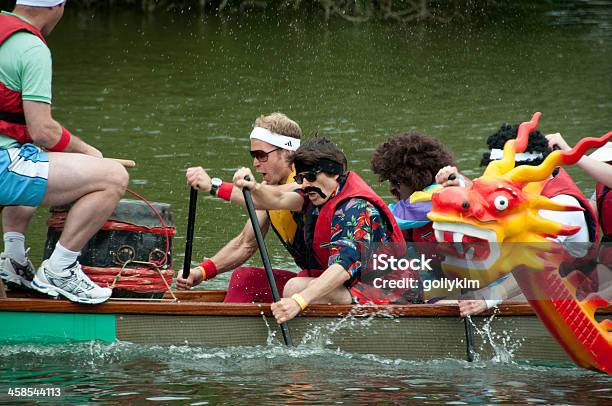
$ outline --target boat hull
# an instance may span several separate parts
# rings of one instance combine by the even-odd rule
[[[213,347],[240,346],[265,346],[270,342],[281,343],[280,332],[270,313],[268,304],[233,304],[221,303],[222,293],[207,292],[183,295],[178,302],[112,301],[98,306],[80,305],[61,300],[19,297],[0,300],[0,325],[7,326],[0,331],[0,342],[55,342],[93,340],[111,342],[118,340],[147,345],[183,345]],[[369,306],[355,307],[348,305],[313,305],[302,315],[289,323],[293,341],[302,345],[310,345],[348,352],[411,360],[424,360],[446,358],[466,359],[465,329],[456,306],[440,305]],[[548,333],[528,304],[504,305],[492,321],[490,315],[474,317],[474,349],[482,359],[505,359],[539,361],[570,361],[565,352]],[[609,318],[612,308],[607,308],[601,315]]]

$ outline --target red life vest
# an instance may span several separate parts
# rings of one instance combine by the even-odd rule
[[[573,196],[584,210],[585,219],[588,228],[589,242],[597,242],[599,239],[599,226],[597,218],[593,209],[589,201],[584,195],[569,175],[564,169],[559,167],[557,174],[546,182],[541,193],[544,196],[550,198],[563,194]]]
[[[433,222],[430,221],[426,224],[422,226],[406,230],[405,229],[406,233],[405,237],[407,242],[422,243],[436,243],[435,233],[433,229]]]
[[[596,197],[598,212],[598,216],[603,234],[602,240],[608,242],[612,242],[612,193],[610,188],[600,183],[596,183]]]
[[[346,200],[357,197],[362,198],[373,204],[386,219],[393,228],[393,233],[391,237],[391,243],[397,243],[400,248],[396,256],[400,257],[405,255],[405,242],[400,229],[393,215],[385,203],[365,182],[361,177],[354,172],[349,172],[347,179],[342,188],[339,194],[335,196],[325,203],[320,210],[316,223],[313,240],[312,248],[320,264],[328,264],[329,254],[329,249],[320,245],[327,243],[331,240],[332,233],[331,228],[332,219],[338,205]]]
[[[594,269],[598,251],[599,231],[598,221],[594,211],[589,201],[580,190],[570,176],[564,169],[559,167],[555,170],[556,174],[553,178],[548,180],[545,184],[541,194],[549,198],[562,194],[569,195],[577,199],[580,205],[584,210],[585,219],[588,230],[589,240],[592,244],[588,251],[583,257],[575,258],[568,254],[567,259],[560,263],[560,267],[559,272],[563,277],[575,270],[579,270],[586,274],[590,273]]]
[[[27,129],[23,108],[22,93],[9,89],[4,83],[0,82],[0,133],[8,136],[18,141],[19,143],[24,144],[32,141]],[[18,17],[8,14],[0,14],[0,46],[10,37],[17,32],[24,31],[28,32],[40,38],[46,44],[43,36],[37,28]]]
[[[320,210],[315,226],[312,245],[312,250],[319,263],[327,265],[330,253],[325,244],[331,240],[332,234],[331,226],[333,215],[340,204],[352,198],[361,198],[373,204],[391,226],[393,230],[390,240],[389,246],[383,243],[376,253],[386,253],[399,259],[406,256],[406,247],[403,235],[393,215],[385,203],[365,182],[360,176],[353,172],[349,172],[346,181],[342,187],[340,193],[329,200]],[[415,302],[421,300],[421,292],[408,289],[390,289],[385,290],[376,288],[369,282],[364,282],[364,272],[368,272],[372,265],[368,263],[359,277],[352,280],[349,288],[353,296],[361,303],[376,303],[380,304],[405,302],[410,301]],[[388,279],[393,279],[397,280],[405,278],[419,279],[417,271],[390,271],[383,278]]]

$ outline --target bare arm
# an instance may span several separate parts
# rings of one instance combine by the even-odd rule
[[[340,264],[336,263],[327,268],[319,277],[314,279],[309,282],[307,287],[297,294],[306,304],[313,303],[323,304],[328,303],[328,299],[333,296],[333,292],[341,288],[344,289],[343,285],[350,277],[347,271]],[[270,306],[278,324],[291,320],[299,314],[302,308],[298,298],[290,297],[285,297]]]
[[[256,209],[277,210],[283,210],[300,211],[304,203],[304,198],[299,194],[295,192],[286,190],[289,185],[281,187],[258,183],[252,180],[248,181],[244,178],[248,176],[251,179],[255,179],[249,168],[241,168],[236,173],[233,179],[236,186],[241,189],[245,187],[249,188]]]
[[[343,285],[350,277],[348,273],[341,265],[336,263],[327,268],[319,277],[314,279],[300,294],[307,303],[324,303],[319,300],[325,297],[335,290]]]
[[[502,281],[494,286],[488,286],[473,292],[471,292],[466,296],[474,298],[465,300],[460,299],[458,302],[460,313],[462,317],[480,313],[490,308],[498,305],[506,300],[521,294],[522,292],[513,275],[509,275]]]
[[[612,188],[612,165],[594,159],[584,155],[577,163],[577,165],[596,181]],[[555,133],[553,134],[546,135],[550,148],[554,148],[556,147],[564,151],[572,150],[560,133]]]
[[[612,188],[612,165],[607,163],[596,160],[587,156],[583,156],[576,164],[582,169],[597,182],[601,183],[608,187]]]
[[[243,264],[257,251],[258,247],[251,221],[249,219],[240,234],[230,241],[214,255],[211,259],[215,264],[219,273],[232,270]],[[265,236],[269,228],[269,219],[265,211],[257,211],[258,220],[262,229],[262,234]]]
[[[230,241],[213,256],[210,260],[213,262],[218,273],[229,271],[241,265],[249,259],[258,248],[250,219],[244,227],[240,234]],[[192,269],[189,275],[185,280],[179,272],[176,281],[176,285],[179,290],[188,290],[202,282],[203,276],[202,268],[199,266]],[[257,215],[264,237],[269,229],[269,219],[266,212],[258,210]]]
[[[47,149],[51,148],[57,144],[60,140],[62,132],[62,126],[51,117],[51,106],[46,103],[30,101],[23,101],[24,113],[28,130],[34,142],[34,143]],[[81,153],[102,158],[102,153],[73,134],[64,152]]]
[[[188,185],[206,193],[210,193],[211,187],[211,178],[202,167],[191,167],[187,169],[186,177]],[[237,187],[233,187],[230,198],[231,202],[245,207],[244,197],[241,189]],[[299,186],[294,183],[289,183],[289,184],[270,186],[276,189],[286,192],[292,191]]]

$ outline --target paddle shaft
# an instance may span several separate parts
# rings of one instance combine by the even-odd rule
[[[472,323],[470,317],[464,317],[465,334],[466,340],[466,353],[468,362],[473,362],[474,358],[473,340],[473,336]]]
[[[134,168],[136,165],[135,161],[131,160],[122,159],[114,158],[105,158],[116,162],[117,162],[124,166],[126,168]]]
[[[466,353],[468,362],[473,362],[474,358],[473,339],[473,332],[471,320],[468,316],[463,318],[465,330],[466,344]],[[448,180],[453,180],[457,179],[457,174],[453,173],[448,176]],[[459,178],[460,186],[465,188],[465,181],[461,178]]]
[[[266,274],[271,289],[273,300],[274,302],[278,302],[280,298],[265,244],[252,199],[249,189],[245,187],[243,190],[243,194],[249,216],[255,235]],[[293,346],[288,326],[286,322],[280,324],[281,329],[285,345],[289,346]]]
[[[7,297],[3,282],[2,278],[0,278],[0,299],[6,299]]]
[[[191,264],[192,251],[194,231],[196,213],[197,199],[198,190],[192,187],[190,191],[187,231],[185,246],[185,252],[182,276],[184,280],[189,277]]]

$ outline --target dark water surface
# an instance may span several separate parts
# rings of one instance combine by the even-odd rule
[[[546,132],[562,132],[571,143],[584,136],[598,136],[612,128],[612,2],[548,2],[539,9],[518,10],[492,19],[458,21],[448,25],[405,26],[377,24],[352,25],[339,21],[324,23],[314,19],[278,19],[256,15],[235,19],[165,16],[147,17],[126,13],[84,15],[69,11],[49,40],[54,56],[54,114],[65,126],[100,148],[106,156],[136,159],[138,167],[130,171],[130,188],[151,200],[171,203],[178,228],[175,257],[182,261],[188,194],[183,175],[187,166],[202,165],[214,175],[229,179],[237,167],[250,164],[247,138],[256,116],[280,110],[299,122],[307,135],[318,131],[339,144],[347,154],[351,165],[388,200],[392,198],[369,170],[369,159],[376,145],[394,133],[416,128],[441,138],[453,149],[462,168],[472,176],[479,174],[478,164],[485,147],[484,139],[503,123],[528,120],[534,111],[542,111],[541,128]],[[71,345],[7,345],[0,347],[0,398],[9,404],[15,401],[5,397],[7,386],[58,385],[64,389],[60,403],[156,401],[201,404],[316,403],[320,404],[370,402],[397,403],[420,402],[455,404],[472,403],[602,403],[612,395],[610,378],[568,366],[530,366],[484,360],[474,364],[452,359],[421,363],[373,358],[307,347],[288,352],[273,346],[262,348],[170,348],[115,344],[82,343]],[[204,196],[200,198],[193,261],[211,255],[240,230],[247,217],[242,209]],[[35,260],[42,255],[47,212],[39,210],[28,239]],[[268,238],[273,265],[290,267],[290,260],[274,238]],[[594,183],[578,170],[572,171],[581,187],[590,195]],[[228,277],[219,277],[205,286],[224,289]]]
[[[4,347],[0,360],[4,369],[0,372],[0,402],[14,403],[15,399],[6,396],[6,385],[17,387],[61,387],[61,403],[85,404],[100,401],[110,404],[131,404],[135,402],[156,401],[160,404],[355,404],[372,403],[395,404],[423,403],[436,404],[605,404],[612,391],[610,378],[604,375],[565,366],[538,366],[496,363],[491,361],[482,361],[471,364],[460,360],[444,359],[427,362],[413,362],[344,353],[305,346],[290,351],[278,346],[243,348],[158,347],[118,343],[109,345],[97,343],[79,343],[68,345],[25,345]],[[45,401],[59,401],[52,398],[38,398]]]

